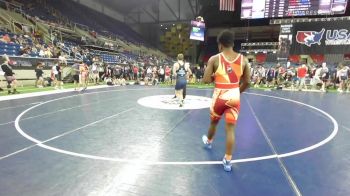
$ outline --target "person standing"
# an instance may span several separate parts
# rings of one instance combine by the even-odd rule
[[[14,75],[16,75],[15,74],[12,69],[12,68],[9,64],[10,59],[9,58],[9,57],[5,55],[5,56],[0,57],[0,62],[1,68],[4,73],[5,78],[7,82],[8,95],[9,94],[16,94],[20,93],[16,90],[17,85],[17,81]],[[12,93],[11,91],[12,88]]]
[[[165,78],[165,71],[163,67],[161,66],[159,70],[159,82],[162,83],[164,82]]]
[[[240,109],[240,94],[248,88],[250,84],[250,67],[246,58],[233,50],[234,42],[234,36],[230,31],[226,30],[217,37],[218,46],[220,53],[210,58],[204,74],[203,82],[208,83],[215,82],[215,86],[213,94],[212,104],[210,110],[211,120],[207,135],[202,135],[202,141],[208,149],[211,149],[217,126],[221,116],[225,114],[225,118],[226,122],[225,126],[226,134],[226,149],[223,161],[224,170],[228,172],[232,170],[232,162],[231,164],[233,147],[235,142],[235,129]]]
[[[79,77],[79,72],[80,72],[79,68],[80,64],[78,64],[83,62],[79,60],[80,61],[75,62],[72,66],[72,72],[71,72],[73,77],[74,85],[74,90],[77,90],[75,91],[79,90],[80,86]]]
[[[314,90],[315,89],[317,89],[317,86],[321,86],[321,88],[322,90],[323,82],[321,79],[322,73],[322,67],[321,65],[317,65],[317,67],[316,67],[314,75],[312,81]]]
[[[133,68],[133,74],[134,76],[133,77],[135,81],[138,81],[138,70],[139,72],[138,66],[134,65]]]
[[[80,77],[80,82],[82,87],[83,87],[82,91],[86,90],[88,85],[89,79],[89,68],[87,64],[86,63],[82,63],[79,65]]]
[[[344,64],[343,62],[339,64],[339,71],[338,76],[340,83],[339,82],[339,87],[337,91],[341,93],[343,93],[346,89],[346,84],[348,79],[349,71],[349,67],[345,66],[345,62]]]
[[[324,62],[322,63],[321,78],[323,83],[321,89],[322,92],[326,92],[327,86],[328,88],[329,78],[329,70],[327,66],[326,62]]]
[[[269,87],[273,87],[274,84],[275,70],[273,66],[271,66],[268,70],[266,74],[266,87],[271,88]]]
[[[308,70],[305,64],[303,64],[297,69],[298,85],[298,89],[301,90],[302,90],[302,88],[308,89],[307,88],[305,80],[306,76],[308,72]]]
[[[91,67],[92,74],[92,78],[94,82],[95,85],[98,85],[99,83],[99,78],[100,80],[99,75],[99,67],[100,65],[98,61],[96,59],[95,63],[94,61]]]
[[[56,70],[55,78],[56,80],[55,89],[61,89],[62,91],[63,87],[62,74],[62,69],[63,71],[62,65],[64,65],[64,64],[60,62],[55,66]]]
[[[203,73],[203,71],[201,67],[199,66],[198,65],[195,71],[195,73],[196,83],[200,84],[202,79]]]
[[[177,99],[178,99],[180,103],[180,107],[183,107],[185,94],[184,96],[187,83],[187,79],[188,74],[192,74],[188,63],[187,65],[184,60],[184,55],[182,54],[178,54],[177,59],[178,61],[174,64],[173,69],[173,73],[176,79],[175,91],[175,95]]]
[[[171,83],[171,68],[168,66],[166,66],[165,69],[165,84],[170,85]]]
[[[35,68],[36,75],[36,79],[35,86],[38,88],[43,88],[44,79],[43,78],[43,64],[40,62],[39,62],[36,69]]]

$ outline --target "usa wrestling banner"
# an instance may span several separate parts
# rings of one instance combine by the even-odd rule
[[[350,52],[350,21],[325,21],[323,22],[295,23],[293,30],[293,39],[290,52],[292,54],[345,54]]]

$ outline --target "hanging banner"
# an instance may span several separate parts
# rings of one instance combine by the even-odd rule
[[[293,33],[293,39],[290,52],[292,54],[345,54],[350,52],[350,21],[325,21],[321,22],[297,23],[294,24]]]
[[[286,25],[281,25],[279,39],[279,45],[277,54],[278,60],[279,61],[287,61],[289,55],[293,37],[293,24],[288,24]]]

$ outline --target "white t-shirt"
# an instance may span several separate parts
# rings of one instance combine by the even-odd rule
[[[93,73],[99,72],[98,71],[98,67],[96,63],[95,63],[93,64],[92,65],[92,69],[91,69]]]
[[[339,76],[343,77],[347,77],[348,75],[348,73],[349,67],[346,67],[342,68],[339,72]]]
[[[160,70],[160,74],[163,75],[164,75],[164,69],[162,67]]]
[[[316,68],[315,74],[315,78],[319,78],[321,76],[322,68],[318,68],[317,70]]]
[[[57,73],[58,75],[58,72],[55,64],[52,68],[52,73],[56,75]]]

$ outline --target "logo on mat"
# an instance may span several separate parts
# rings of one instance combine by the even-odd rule
[[[321,45],[321,41],[323,37],[325,31],[324,27],[320,32],[314,31],[298,31],[296,36],[296,40],[298,43],[303,44],[309,47],[310,47],[314,44],[316,44]]]
[[[159,109],[178,110],[183,110],[200,109],[209,108],[211,103],[211,98],[200,96],[187,95],[184,101],[184,103],[183,107],[179,107],[179,103],[178,99],[174,98],[174,95],[158,95],[154,96],[144,97],[138,100],[138,104],[147,107]]]

